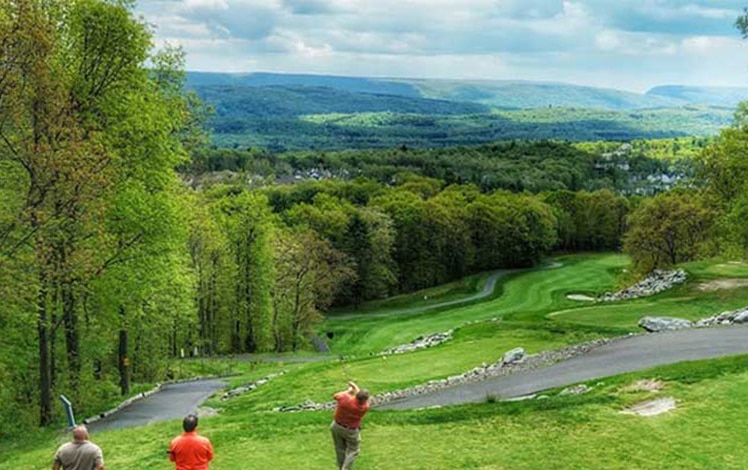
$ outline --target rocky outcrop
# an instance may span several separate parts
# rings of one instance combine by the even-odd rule
[[[453,330],[442,333],[437,333],[427,336],[421,336],[409,343],[392,348],[381,352],[380,355],[388,355],[405,353],[436,346],[452,339]]]
[[[662,292],[682,283],[687,279],[687,275],[684,270],[680,269],[671,271],[655,270],[645,279],[621,291],[614,293],[607,293],[598,298],[598,301],[606,302],[635,299],[636,298],[650,296]]]
[[[691,321],[684,319],[672,317],[660,317],[646,316],[639,320],[638,325],[649,332],[659,332],[676,330],[693,327],[693,324]]]
[[[748,323],[748,307],[741,308],[741,309],[723,312],[713,316],[699,320],[694,325],[698,327],[704,327],[720,325],[745,324]]]
[[[427,383],[404,389],[384,393],[372,396],[371,400],[372,406],[380,405],[393,401],[433,392],[447,388],[481,381],[491,377],[507,375],[520,371],[536,369],[566,359],[587,353],[593,349],[609,342],[606,338],[568,347],[563,349],[546,351],[531,355],[526,355],[523,348],[516,348],[505,353],[500,360],[492,364],[484,363],[462,374],[448,377],[444,379],[431,380]],[[335,409],[335,402],[317,403],[310,400],[301,404],[275,408],[279,412],[292,412]]]
[[[225,393],[221,396],[221,400],[227,400],[248,392],[253,390],[263,385],[280,376],[284,375],[287,371],[284,370],[276,373],[274,373],[254,381],[246,384],[240,387],[235,388]]]

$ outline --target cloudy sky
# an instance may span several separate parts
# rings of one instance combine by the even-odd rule
[[[748,41],[743,41],[732,24],[746,4],[745,0],[139,0],[138,13],[155,26],[158,41],[181,45],[186,49],[188,70],[235,72],[294,72],[362,76],[479,79],[514,79],[559,81],[643,91],[656,84],[684,84],[748,86]]]

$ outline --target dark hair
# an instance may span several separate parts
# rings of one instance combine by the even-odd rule
[[[188,414],[183,420],[183,428],[185,432],[190,432],[194,431],[197,427],[198,423],[198,417],[193,414]]]
[[[365,389],[361,390],[359,390],[356,394],[356,398],[360,403],[364,403],[365,402],[369,399],[370,395],[369,391]]]

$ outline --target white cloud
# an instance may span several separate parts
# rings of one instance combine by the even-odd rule
[[[708,63],[711,76],[737,84],[744,83],[742,64],[748,63],[748,54],[732,25],[740,12],[735,0],[258,0],[141,0],[139,11],[158,28],[157,37],[184,45],[189,69],[247,71],[263,70],[385,76],[425,76],[477,78],[568,80],[593,84],[611,84],[616,80],[619,87],[638,88],[667,79],[687,82],[693,77],[709,77],[704,68]],[[715,58],[726,64],[721,69]]]

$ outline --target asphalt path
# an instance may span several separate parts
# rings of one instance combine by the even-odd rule
[[[491,378],[481,382],[463,385],[388,403],[377,408],[382,409],[410,409],[468,403],[484,402],[488,396],[507,399],[529,395],[550,389],[673,363],[748,353],[748,326],[691,329],[655,334],[633,336],[617,340],[602,346],[584,355],[565,360],[544,368]]]
[[[133,403],[125,408],[87,426],[91,432],[95,432],[141,426],[147,425],[156,422],[181,418],[197,411],[197,407],[216,391],[220,390],[226,385],[223,381],[216,379],[210,379],[165,385],[160,391]],[[179,431],[181,427],[175,431]]]

